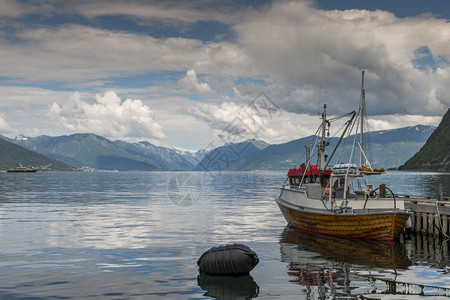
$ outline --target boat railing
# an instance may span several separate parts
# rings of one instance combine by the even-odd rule
[[[299,186],[293,185],[289,185],[287,186],[281,187],[280,190],[281,190],[280,195],[281,196],[284,190],[287,189],[291,190],[292,191],[303,193],[306,195],[307,195],[307,190],[306,186]]]
[[[394,209],[397,208],[397,200],[396,196],[393,191],[384,184],[381,184],[380,186],[372,190],[370,190],[370,193],[366,195],[366,200],[364,204],[364,209],[369,199],[377,199],[376,197],[372,197],[372,195],[375,195],[376,191],[379,190],[379,197],[384,198],[389,198],[387,197],[386,196],[386,190],[387,190],[392,194],[390,194],[392,197],[394,205]]]

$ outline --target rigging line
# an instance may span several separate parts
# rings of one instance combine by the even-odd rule
[[[342,134],[332,152],[322,171],[320,176],[322,176],[327,166],[328,166],[336,151],[339,146],[339,145],[347,131],[350,126],[353,123],[356,113],[354,110],[352,113],[352,117],[346,123],[347,126]]]
[[[336,136],[339,132],[345,128],[346,124],[345,122],[332,136],[328,138],[328,142],[329,141]]]
[[[354,151],[356,143],[357,135],[358,134],[355,134],[354,137],[353,143],[350,156],[349,160],[349,164],[353,159]],[[350,135],[353,130],[354,126],[357,122],[358,121],[356,121],[352,124],[351,129],[349,132],[348,139],[350,138]],[[358,129],[356,129],[356,133],[358,131]]]
[[[335,137],[346,127],[348,122],[345,122],[332,136],[327,138],[327,142],[330,143],[331,140]],[[350,114],[345,114],[347,115],[344,115],[338,118],[340,119],[345,117]],[[341,155],[340,153],[339,160],[342,155],[343,151],[341,151]],[[354,112],[350,113],[351,114]],[[345,144],[344,145],[345,147]]]
[[[333,136],[328,139],[328,142],[330,142],[332,138],[334,138],[339,132],[345,128],[346,124],[346,123],[342,125],[341,128],[340,128],[335,132]],[[342,155],[343,151],[342,150],[339,156],[338,161],[339,161]],[[345,146],[345,142],[343,146],[344,148]]]
[[[310,157],[310,159],[306,162],[305,169],[301,171],[303,172],[302,177],[299,183],[299,189],[303,184],[303,182],[306,175],[306,172],[309,167],[311,162],[311,158],[318,154],[318,150],[316,150]],[[280,197],[282,195],[283,189],[287,184],[286,183],[289,177],[288,175],[283,184],[282,189],[280,193]]]
[[[314,150],[317,144],[318,140],[318,133],[320,129],[320,126],[316,131],[314,135],[316,137],[315,140],[314,147],[312,149]],[[286,176],[285,181],[283,182],[280,194],[281,197],[283,189],[287,184],[286,185],[288,178],[289,180],[289,176]],[[306,149],[301,155],[298,160],[296,164],[294,165],[294,169],[296,168],[303,156],[306,152]],[[317,153],[313,153],[313,155],[311,157],[315,155]],[[311,144],[311,140],[310,143],[308,144]]]
[[[310,157],[314,157],[318,152],[318,147],[319,137],[320,136],[316,135],[316,139],[315,140],[314,145],[311,150],[312,151],[312,155],[310,155]]]
[[[361,152],[365,158],[368,165],[372,168],[371,164],[369,159],[372,157],[371,152],[371,148],[366,145],[370,145],[370,136],[367,131],[365,135],[366,139],[364,145],[360,145],[360,148]],[[359,125],[356,129],[355,133],[355,137],[361,134],[364,134],[364,132],[360,132],[360,130]],[[361,115],[361,113],[359,114],[359,118],[361,118],[365,115],[364,111]],[[368,147],[369,151],[368,155],[367,157],[365,153]],[[367,124],[366,128],[369,128]],[[366,122],[368,125],[367,119]]]
[[[303,174],[301,180],[299,184],[299,186],[300,188],[302,184],[306,174],[306,171],[309,167],[311,161],[311,157],[315,156],[318,152],[318,150],[316,150],[311,156],[309,160],[307,162],[305,168],[305,170],[303,170]],[[287,186],[287,181],[289,178],[289,176],[286,176],[286,178],[284,182],[283,183],[280,193],[279,197],[281,197],[282,194],[285,186]],[[303,157],[303,154],[302,155]]]
[[[306,154],[306,148],[302,153],[298,160],[294,166],[293,168],[295,169],[298,165],[301,159],[303,158],[304,154]]]
[[[373,158],[372,149],[371,144],[372,146],[371,137],[369,123],[367,118],[365,118],[366,121],[365,128],[367,128],[366,131],[366,145],[365,145],[367,149],[364,150],[367,152],[368,152],[368,156],[367,160],[372,160],[373,163]]]
[[[299,183],[299,189],[302,186],[306,175],[306,173],[309,168],[311,164],[311,158],[317,154],[318,152],[318,150],[314,152],[313,155],[311,155],[309,159],[306,163],[305,168],[306,169],[302,170],[302,177]]]
[[[314,134],[315,138],[314,146],[313,146],[312,150],[314,150],[317,144],[318,138],[318,133],[320,129],[320,127],[319,127]],[[305,150],[300,157],[294,166],[294,168],[298,166],[300,161],[305,153],[306,153],[306,150]],[[311,144],[311,141],[308,143]]]
[[[355,125],[358,121],[358,118],[360,111],[358,111],[355,122],[352,124],[351,128],[348,132],[347,136],[345,137],[344,142],[342,146],[340,154],[337,162],[341,161],[341,159],[343,155],[348,142],[350,136],[352,132]],[[350,157],[350,162],[352,159],[352,154]]]
[[[340,129],[336,131],[333,136],[328,139],[327,142],[331,143],[330,142],[332,138],[333,138],[342,130],[347,126],[347,123],[344,124],[340,127],[342,128],[338,128]],[[339,154],[339,159],[338,159],[339,161],[342,154],[342,150],[340,156]],[[345,147],[345,142],[344,145],[343,147]]]
[[[353,114],[353,111],[350,112],[343,115],[328,119],[329,122],[333,122],[345,117]]]

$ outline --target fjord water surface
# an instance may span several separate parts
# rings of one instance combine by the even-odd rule
[[[448,242],[430,238],[412,237],[390,245],[338,239],[301,233],[289,228],[274,201],[285,178],[285,172],[197,172],[189,173],[167,172],[39,172],[34,174],[0,173],[0,299],[205,299],[209,298],[228,299],[297,299],[356,298],[360,296],[391,299],[418,297],[425,295],[450,296],[450,266],[448,256]],[[201,254],[211,247],[228,243],[244,243],[258,253],[260,262],[249,276],[237,278],[199,276],[196,263]],[[450,174],[427,173],[390,172],[374,179],[376,185],[383,182],[397,193],[435,195],[435,184],[443,182],[446,193],[450,192]]]

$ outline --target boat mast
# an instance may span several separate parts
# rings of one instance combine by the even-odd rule
[[[324,109],[322,113],[322,133],[320,145],[319,150],[319,160],[318,164],[319,170],[322,170],[325,165],[325,151],[326,143],[327,143],[325,139],[326,129],[327,122],[326,117],[326,104],[324,104]]]
[[[365,100],[364,81],[364,75],[365,71],[363,69],[362,74],[361,89],[361,93],[360,114],[360,151],[360,166],[364,165],[363,164],[363,144],[364,140],[363,136],[364,132],[364,124],[365,104]]]
[[[340,137],[337,142],[331,154],[328,158],[328,160],[325,165],[321,173],[322,174],[324,173],[327,166],[328,166],[332,159],[335,153],[344,137],[347,132],[348,129],[353,122],[354,119],[356,115],[356,111],[352,111],[347,115],[351,115],[351,118],[346,122],[346,126]],[[327,144],[328,146],[328,143]]]

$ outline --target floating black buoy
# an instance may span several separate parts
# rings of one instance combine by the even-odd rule
[[[200,257],[197,262],[201,273],[212,275],[232,275],[230,276],[248,275],[251,270],[256,266],[259,261],[257,254],[247,246],[242,244],[230,244],[211,248]]]

